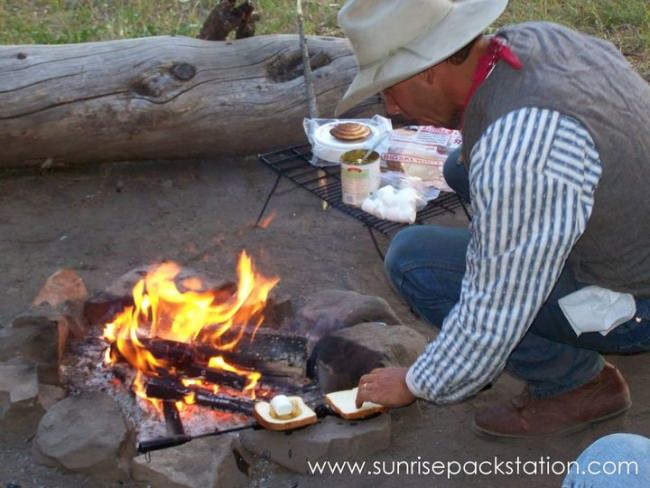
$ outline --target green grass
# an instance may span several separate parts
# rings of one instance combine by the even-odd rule
[[[170,34],[196,36],[216,0],[0,0],[0,44],[47,43],[68,43]],[[650,77],[650,5],[648,0],[512,0],[500,24],[530,20],[548,20],[562,23],[610,40],[619,47],[646,77]],[[257,34],[295,32],[294,0],[256,0],[257,10],[263,16],[257,28]],[[344,0],[303,0],[308,34],[340,35],[335,16]]]

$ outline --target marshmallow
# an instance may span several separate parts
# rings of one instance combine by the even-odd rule
[[[365,199],[361,206],[362,210],[379,218],[402,223],[414,223],[416,218],[417,208],[417,203],[419,199],[417,191],[414,188],[408,187],[398,191],[393,187],[389,185],[381,188],[373,195]]]
[[[277,395],[271,400],[270,404],[272,413],[279,418],[287,417],[292,415],[293,411],[293,406],[291,402],[286,395]]]

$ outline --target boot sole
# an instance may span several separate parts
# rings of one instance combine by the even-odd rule
[[[488,430],[478,426],[474,420],[472,424],[472,428],[476,434],[492,437],[515,439],[536,438],[553,437],[558,436],[569,435],[583,430],[593,425],[612,419],[621,415],[628,411],[632,405],[630,404],[619,410],[596,419],[572,426],[560,431],[550,433],[538,434],[523,434],[519,435],[515,434],[507,434]]]

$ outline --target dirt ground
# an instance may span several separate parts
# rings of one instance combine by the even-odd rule
[[[386,297],[404,322],[433,337],[433,330],[415,319],[386,283],[381,262],[363,225],[335,210],[323,211],[318,199],[284,180],[270,206],[278,216],[266,230],[251,227],[272,184],[275,175],[254,158],[234,160],[176,163],[119,164],[47,173],[0,173],[0,296],[0,324],[9,324],[14,316],[26,308],[48,275],[62,267],[71,267],[81,274],[91,290],[99,290],[134,266],[164,259],[175,260],[215,276],[233,276],[237,253],[244,248],[252,254],[262,272],[281,276],[280,291],[297,297],[326,288],[348,289]],[[506,442],[478,438],[469,427],[475,408],[499,397],[517,392],[521,385],[504,375],[491,389],[462,404],[443,408],[423,403],[393,413],[393,441],[390,449],[371,458],[375,461],[455,460],[462,462],[498,458],[502,460],[570,460],[601,435],[616,432],[633,432],[650,436],[650,355],[612,358],[629,380],[635,403],[628,415],[572,436],[545,440]],[[562,478],[551,476],[523,477],[456,477],[450,480],[419,476],[298,476],[279,468],[267,467],[251,485],[261,487],[393,487],[439,486],[462,487],[558,487]],[[0,488],[16,483],[23,488],[56,487],[94,488],[101,485],[85,477],[60,473],[33,463],[27,439],[0,444]],[[439,218],[438,223],[449,225],[467,225],[461,215]]]

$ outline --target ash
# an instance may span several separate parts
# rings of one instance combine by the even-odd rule
[[[135,377],[135,370],[127,364],[104,365],[104,355],[108,345],[101,337],[102,331],[98,326],[90,329],[84,339],[68,343],[66,353],[60,364],[61,379],[70,393],[75,394],[88,391],[103,391],[110,395],[118,404],[125,418],[136,429],[138,442],[175,435],[168,430],[162,414],[158,412],[150,402],[135,395],[130,387]],[[196,405],[181,405],[180,414],[186,435],[195,436],[250,424],[252,419],[246,416],[219,411]]]

